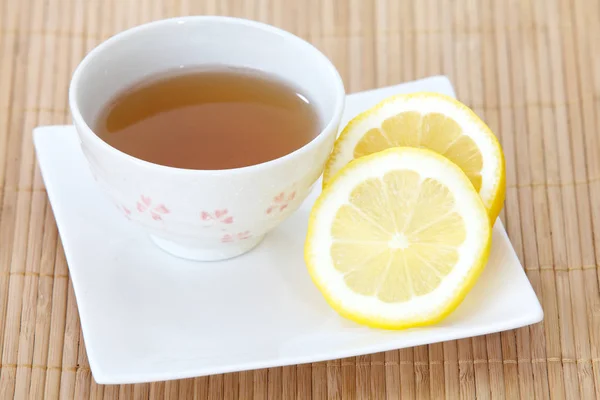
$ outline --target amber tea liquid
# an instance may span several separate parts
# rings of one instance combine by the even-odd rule
[[[182,70],[154,77],[120,93],[102,110],[95,127],[95,132],[108,144],[132,156],[157,164],[179,168],[208,170],[237,168],[257,164],[278,158],[294,151],[308,143],[318,135],[321,129],[319,117],[309,99],[288,83],[253,69],[220,69]]]

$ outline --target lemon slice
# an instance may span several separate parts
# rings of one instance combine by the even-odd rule
[[[398,329],[435,323],[455,309],[473,285],[487,261],[491,240],[491,228],[485,207],[466,175],[451,161],[430,150],[404,147],[387,150],[358,159],[341,170],[322,192],[311,212],[305,248],[305,260],[311,277],[330,305],[342,315],[357,322],[371,326]]]
[[[334,149],[325,169],[323,182],[325,187],[335,173],[354,159],[392,147],[405,146],[427,148],[445,156],[459,166],[466,174],[484,202],[492,223],[495,221],[502,207],[505,195],[505,173],[504,158],[501,147],[496,137],[485,124],[473,111],[453,98],[433,93],[417,93],[392,97],[364,112],[349,122],[337,140]]]

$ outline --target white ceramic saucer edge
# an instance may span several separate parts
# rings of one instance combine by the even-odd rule
[[[542,309],[499,220],[495,226],[491,262],[473,291],[454,314],[441,324],[434,327],[397,332],[369,330],[342,319],[328,308],[308,278],[301,260],[289,261],[292,266],[260,267],[250,264],[259,260],[276,263],[290,257],[286,246],[295,251],[304,239],[296,240],[288,233],[303,229],[302,213],[309,209],[316,193],[279,230],[256,249],[235,261],[222,263],[221,270],[214,265],[197,267],[195,263],[174,259],[154,248],[149,239],[110,208],[110,202],[98,194],[87,168],[73,168],[84,165],[73,126],[39,127],[33,133],[41,170],[60,233],[77,300],[82,328],[91,369],[96,381],[104,384],[132,383],[181,378],[327,360],[480,335],[511,329],[539,322],[543,317]],[[185,292],[191,287],[205,289],[233,270],[241,276],[231,287],[246,295],[243,280],[252,279],[253,274],[281,287],[268,287],[267,298],[247,299],[261,315],[241,321],[251,342],[240,345],[241,335],[231,333],[238,325],[222,318],[223,330],[199,323],[190,317],[190,301],[202,300],[197,293]],[[454,95],[450,82],[444,77],[433,77],[418,81],[349,95],[342,126],[354,115],[392,94],[416,91],[433,91]],[[222,305],[201,303],[197,319],[220,316],[210,313],[221,314],[236,302]],[[154,291],[160,292],[166,286],[182,289],[183,301],[168,299],[157,301],[153,296]],[[516,308],[507,303],[505,311],[495,298],[486,299],[484,293],[497,293],[515,296]],[[143,249],[151,255],[128,253],[128,248]],[[283,321],[288,310],[294,310],[295,318]],[[148,270],[133,265],[138,259],[147,264]],[[114,237],[107,237],[106,232],[118,232]],[[278,299],[279,306],[270,301],[269,297]],[[252,326],[254,320],[265,326]],[[191,280],[190,287],[180,281]],[[235,269],[245,263],[244,270]],[[187,312],[178,312],[178,306]],[[159,319],[152,312],[157,310]]]

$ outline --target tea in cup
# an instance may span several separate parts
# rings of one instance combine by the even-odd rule
[[[304,40],[272,26],[236,18],[199,16],[163,20],[136,27],[114,36],[90,52],[76,69],[70,87],[70,107],[83,150],[95,179],[126,217],[145,230],[159,247],[176,256],[197,260],[221,260],[239,255],[255,247],[264,236],[298,208],[321,173],[334,142],[344,106],[344,87],[338,72],[326,56]]]

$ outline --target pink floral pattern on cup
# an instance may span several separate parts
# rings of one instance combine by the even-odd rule
[[[288,207],[290,202],[293,201],[296,195],[296,191],[295,190],[290,193],[286,195],[283,191],[273,198],[272,203],[266,210],[266,214],[272,214],[276,212],[282,212]]]
[[[229,215],[228,209],[219,209],[211,213],[206,211],[202,211],[200,216],[202,221],[209,223],[213,223],[232,224],[234,220],[233,216]]]
[[[116,202],[114,202],[115,207],[121,212],[122,212],[124,216],[128,219],[130,219],[131,214],[131,210],[127,207],[123,205]]]
[[[163,216],[170,213],[170,210],[163,204],[153,204],[152,199],[149,197],[141,195],[139,201],[137,201],[136,206],[137,210],[141,213],[149,212],[153,220],[159,221],[163,221]]]
[[[223,243],[231,243],[237,241],[245,240],[250,238],[252,236],[251,235],[250,231],[243,231],[245,232],[241,232],[233,234],[227,233],[222,236],[221,241]]]

